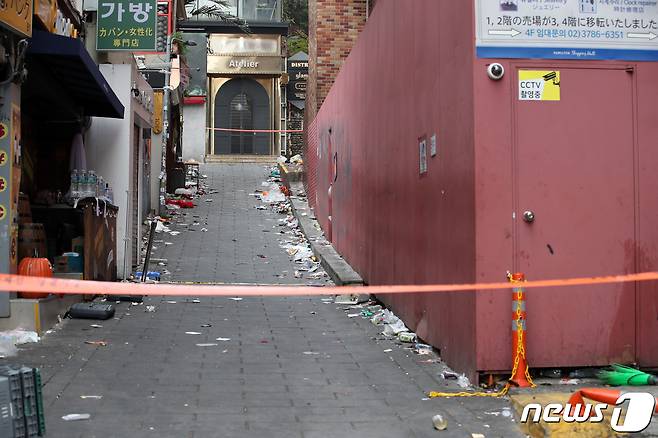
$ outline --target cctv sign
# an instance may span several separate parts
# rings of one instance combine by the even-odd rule
[[[518,72],[519,76],[518,98],[523,101],[527,100],[544,101],[560,101],[560,71],[547,71],[521,70]]]
[[[600,423],[604,421],[604,411],[610,406],[604,403],[594,404],[549,404],[544,407],[536,403],[532,403],[525,406],[520,419],[520,423],[538,423],[542,421],[549,423],[558,423],[562,422],[571,423]],[[624,393],[619,396],[615,403],[610,421],[610,426],[614,432],[635,433],[645,430],[651,422],[655,410],[656,400],[651,393]],[[628,401],[625,417],[622,418],[622,406]]]

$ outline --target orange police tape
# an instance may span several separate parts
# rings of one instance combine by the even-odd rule
[[[379,295],[386,294],[434,293],[443,292],[462,292],[476,290],[510,290],[510,282],[466,284],[408,285],[319,287],[303,286],[254,286],[232,285],[168,284],[144,284],[121,282],[105,282],[21,276],[8,274],[0,274],[0,291],[39,292],[66,294],[144,295],[161,296],[306,296],[316,295],[359,294],[367,293]],[[522,284],[526,288],[559,287],[658,280],[658,271],[615,276],[528,281]]]

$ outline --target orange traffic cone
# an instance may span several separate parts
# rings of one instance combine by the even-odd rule
[[[577,415],[580,415],[585,405],[584,398],[613,406],[614,406],[621,395],[623,391],[607,389],[599,388],[583,388],[573,393],[568,402],[571,407],[571,411],[570,414],[573,415],[577,407],[578,409]],[[658,413],[658,398],[657,403],[654,413]]]
[[[512,318],[512,358],[513,370],[512,375],[509,381],[515,385],[523,388],[535,386],[530,377],[528,370],[528,366],[526,354],[526,306],[525,291],[521,284],[525,281],[525,276],[522,272],[508,275],[509,280],[513,285]]]

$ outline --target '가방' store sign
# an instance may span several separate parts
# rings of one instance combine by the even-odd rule
[[[477,56],[481,58],[533,58],[594,60],[605,59],[647,61],[658,61],[658,0],[475,0]]]
[[[99,0],[98,7],[97,40],[97,50],[108,51],[112,50],[135,51],[156,51],[156,17],[157,13],[156,0]]]

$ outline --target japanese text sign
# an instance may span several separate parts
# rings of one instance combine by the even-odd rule
[[[475,0],[476,16],[476,37],[477,55],[482,58],[532,58],[592,60],[599,59],[611,59],[649,61],[658,61],[658,0]]]
[[[32,33],[33,0],[6,0],[1,2],[0,3],[0,22],[3,26],[12,30],[20,35],[30,37]]]
[[[99,0],[98,11],[97,38],[97,50],[156,51],[156,0]]]

